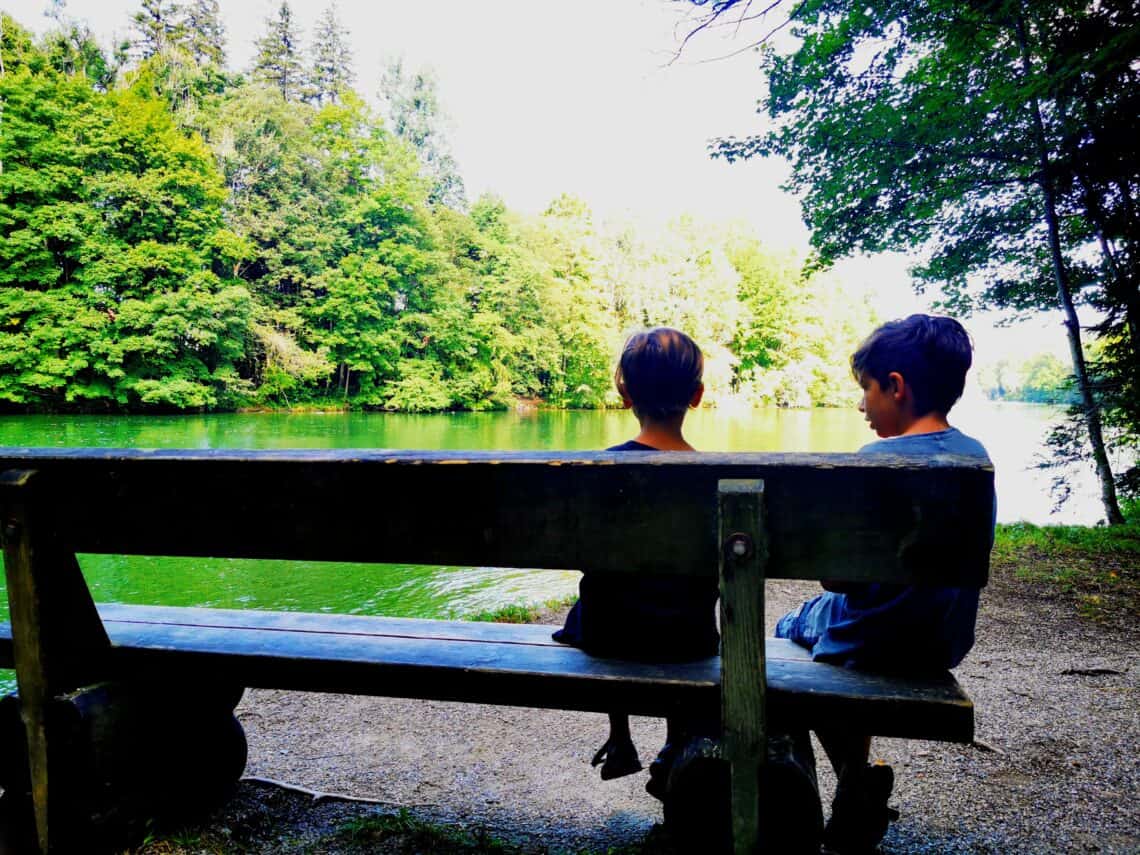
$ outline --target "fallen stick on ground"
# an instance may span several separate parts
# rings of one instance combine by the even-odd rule
[[[399,808],[437,807],[438,803],[407,803],[336,793],[318,791],[275,779],[255,776],[243,776],[239,781],[272,786],[309,796],[315,804],[324,801],[341,801]]]

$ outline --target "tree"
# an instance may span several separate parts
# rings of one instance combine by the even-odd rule
[[[145,59],[161,52],[182,39],[184,32],[179,8],[176,0],[142,0],[141,9],[132,16],[132,25],[137,34],[133,44],[139,59]]]
[[[310,98],[318,103],[335,102],[343,91],[351,88],[355,77],[353,70],[353,58],[348,42],[348,31],[339,22],[335,2],[326,8],[318,24],[314,37],[312,49],[313,62],[310,78]]]
[[[1069,387],[1070,375],[1064,363],[1053,354],[1043,353],[1031,358],[1024,366],[1024,374],[1019,392],[1019,398],[1026,401],[1055,404],[1068,402],[1071,396]]]
[[[296,101],[304,94],[306,82],[301,58],[300,33],[293,21],[292,12],[287,0],[282,0],[275,16],[270,16],[266,21],[266,34],[257,40],[257,55],[254,62],[253,77],[277,90],[285,101]]]
[[[231,90],[218,106],[210,126],[229,191],[228,221],[254,248],[239,272],[256,295],[256,321],[277,335],[263,350],[266,358],[293,352],[289,342],[324,361],[332,370],[324,376],[324,393],[363,406],[384,406],[407,358],[405,316],[432,313],[434,284],[431,225],[426,210],[427,187],[412,149],[386,132],[364,104],[349,90],[338,104],[288,103],[262,87],[250,85]],[[278,365],[305,368],[304,379],[314,377],[312,361],[281,358]]]
[[[426,70],[407,75],[399,58],[390,63],[381,81],[380,96],[387,106],[387,116],[392,131],[400,138],[411,144],[419,154],[432,183],[430,199],[433,203],[461,209],[467,206],[463,182],[443,132],[443,117],[438,98],[437,85],[434,75]]]
[[[322,180],[322,154],[316,147],[313,131],[315,112],[310,106],[286,103],[273,91],[253,83],[230,89],[213,109],[207,124],[227,190],[227,220],[238,234],[250,241],[254,252],[238,271],[257,296],[262,322],[293,334],[301,334],[304,325],[299,312],[316,279],[328,264],[343,226],[328,221],[324,215],[331,203],[330,195]]]
[[[188,49],[197,63],[202,66],[214,66],[219,69],[225,66],[225,29],[221,20],[218,0],[189,0],[182,10],[182,27]]]
[[[965,312],[979,304],[1026,310],[1058,305],[1064,317],[1084,427],[1099,478],[1106,517],[1113,523],[1122,521],[1103,436],[1101,408],[1085,363],[1077,306],[1085,289],[1104,295],[1103,283],[1074,275],[1090,232],[1065,216],[1064,120],[1057,101],[1050,97],[1053,19],[1081,19],[1092,6],[1076,2],[1058,4],[1035,0],[1004,0],[983,4],[944,0],[915,4],[895,0],[861,3],[845,0],[805,0],[788,13],[796,46],[784,53],[770,46],[763,52],[769,90],[763,104],[775,126],[760,137],[719,140],[713,153],[730,159],[773,154],[789,157],[793,170],[790,187],[799,193],[821,265],[852,252],[919,247],[928,258],[913,271],[919,286],[941,285],[948,306]],[[717,16],[736,4],[729,0],[714,5]]]
[[[177,130],[163,104],[136,88],[97,93],[83,74],[65,75],[51,67],[47,57],[24,44],[19,53],[8,51],[18,34],[6,19],[3,53],[21,58],[0,77],[0,98],[5,106],[0,155],[5,167],[0,179],[0,314],[6,321],[0,335],[0,400],[11,406],[60,409],[105,408],[207,408],[231,403],[242,387],[238,374],[248,324],[249,292],[228,273],[243,247],[221,220],[224,189],[205,144]]]
[[[1135,129],[1140,104],[1140,9],[1131,3],[1105,2],[1079,9],[1080,14],[1050,15],[1038,25],[1049,48],[1045,67],[1049,101],[1055,105],[1061,136],[1057,175],[1066,226],[1082,233],[1098,252],[1084,253],[1079,273],[1104,284],[1092,292],[1090,301],[1103,317],[1092,329],[1099,337],[1088,364],[1106,425],[1118,441],[1135,449],[1140,445],[1140,206],[1140,136]],[[1140,495],[1140,462],[1118,475],[1118,484],[1134,496]],[[1058,436],[1056,446],[1080,451],[1080,445]]]
[[[88,25],[67,15],[64,0],[55,0],[45,14],[55,22],[55,26],[43,37],[41,49],[48,57],[53,68],[65,75],[81,74],[87,77],[95,88],[105,91],[114,84],[118,71],[117,63],[111,60],[99,46],[93,33]],[[3,73],[3,61],[0,57],[0,73]],[[2,26],[0,26],[0,38],[2,38]]]
[[[561,358],[553,365],[549,382],[552,400],[564,407],[597,407],[617,400],[613,388],[612,361],[619,337],[610,284],[598,275],[599,237],[589,207],[579,198],[564,194],[551,202],[539,222],[539,230],[530,239],[540,257],[549,267],[553,281],[545,296],[544,315],[557,336]]]

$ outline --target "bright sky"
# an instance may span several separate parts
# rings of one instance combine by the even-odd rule
[[[763,121],[755,112],[763,81],[752,52],[716,61],[698,61],[739,50],[746,34],[706,34],[675,63],[669,63],[686,31],[689,5],[665,0],[479,0],[436,0],[430,3],[382,0],[341,0],[337,13],[350,32],[359,92],[372,99],[387,59],[403,55],[406,68],[432,67],[437,75],[442,103],[449,117],[449,138],[471,199],[492,190],[518,211],[538,212],[563,191],[583,197],[597,213],[666,219],[687,212],[715,221],[743,219],[771,246],[806,250],[808,237],[796,200],[778,188],[788,171],[784,162],[757,160],[731,165],[708,158],[705,145],[712,136],[754,134]],[[902,257],[882,256],[845,262],[836,271],[856,288],[870,291],[881,315],[892,318],[930,307],[910,290]],[[1059,317],[995,333],[990,318],[968,319],[981,363],[1045,351],[1065,352]],[[278,8],[275,0],[221,0],[230,67],[247,69],[265,21]],[[87,22],[103,40],[126,36],[138,0],[68,0],[66,13]],[[327,0],[290,0],[304,42],[327,5]],[[16,19],[39,32],[47,28],[46,0],[21,3]]]

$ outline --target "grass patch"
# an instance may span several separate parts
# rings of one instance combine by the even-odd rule
[[[562,598],[551,599],[542,603],[520,604],[509,605],[493,609],[465,615],[463,619],[473,621],[509,623],[539,623],[552,612],[559,612],[569,607],[577,598],[575,594]]]
[[[189,855],[241,855],[245,850],[236,844],[227,842],[206,839],[202,834],[191,832],[181,832],[147,839],[136,849],[123,850],[123,855]]]
[[[186,831],[148,840],[137,849],[125,850],[120,855],[243,855],[251,851],[289,852],[304,855],[363,855],[367,853],[386,853],[390,855],[517,855],[547,855],[547,847],[532,843],[520,844],[499,839],[483,828],[466,829],[421,819],[406,809],[389,815],[370,811],[342,822],[334,830],[306,838],[281,836],[282,827],[272,822],[256,831],[245,844],[221,834]],[[577,850],[573,855],[682,855],[662,826],[656,824],[641,841],[609,848]],[[297,821],[295,816],[280,819],[282,823]]]
[[[491,853],[495,855],[514,855],[523,851],[491,836],[480,828],[471,832],[418,819],[405,809],[396,814],[378,815],[356,818],[345,823],[333,834],[313,846],[309,851],[320,852],[335,845],[339,851],[369,853],[382,849],[387,852],[445,853],[459,855],[463,853]]]
[[[1027,523],[1000,525],[996,529],[992,563],[995,577],[1010,578],[1020,585],[1034,586],[1040,593],[1070,600],[1080,616],[1096,621],[1133,618],[1140,613],[1140,522],[1130,521],[1127,525],[1109,527],[1053,526],[1038,526]]]
[[[1115,553],[1140,555],[1140,523],[1133,522],[1120,526],[1039,526],[1028,523],[1019,523],[998,525],[995,535],[994,555],[998,555],[1012,551],[1030,548],[1045,554],[1058,555],[1085,553]]]
[[[471,853],[487,853],[491,855],[533,855],[547,850],[520,846],[495,838],[482,829],[468,831],[418,819],[405,809],[396,814],[376,815],[350,820],[332,835],[318,842],[308,850],[314,853],[332,849],[340,853],[370,852],[431,853],[435,855],[467,855]],[[575,855],[680,855],[662,826],[653,827],[643,841],[628,845],[598,850],[579,850]]]

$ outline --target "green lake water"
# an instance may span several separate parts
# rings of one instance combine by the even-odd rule
[[[425,617],[458,616],[511,603],[544,601],[574,593],[577,573],[388,565],[359,565],[313,562],[253,561],[82,555],[79,560],[97,601],[104,602],[271,609]],[[633,437],[637,424],[628,412],[533,411],[436,415],[352,414],[254,414],[162,417],[0,416],[0,445],[161,448],[340,448],[557,450],[603,448]],[[1029,467],[1058,411],[1048,407],[975,401],[962,403],[954,413],[957,426],[983,440],[996,464],[1000,520],[1094,523],[1099,516],[1094,483],[1084,473],[1074,473],[1075,497],[1061,516],[1049,516],[1048,477]],[[701,410],[686,421],[686,435],[697,449],[715,451],[853,451],[874,438],[856,409],[846,410]],[[7,598],[0,598],[0,619],[7,619]]]

